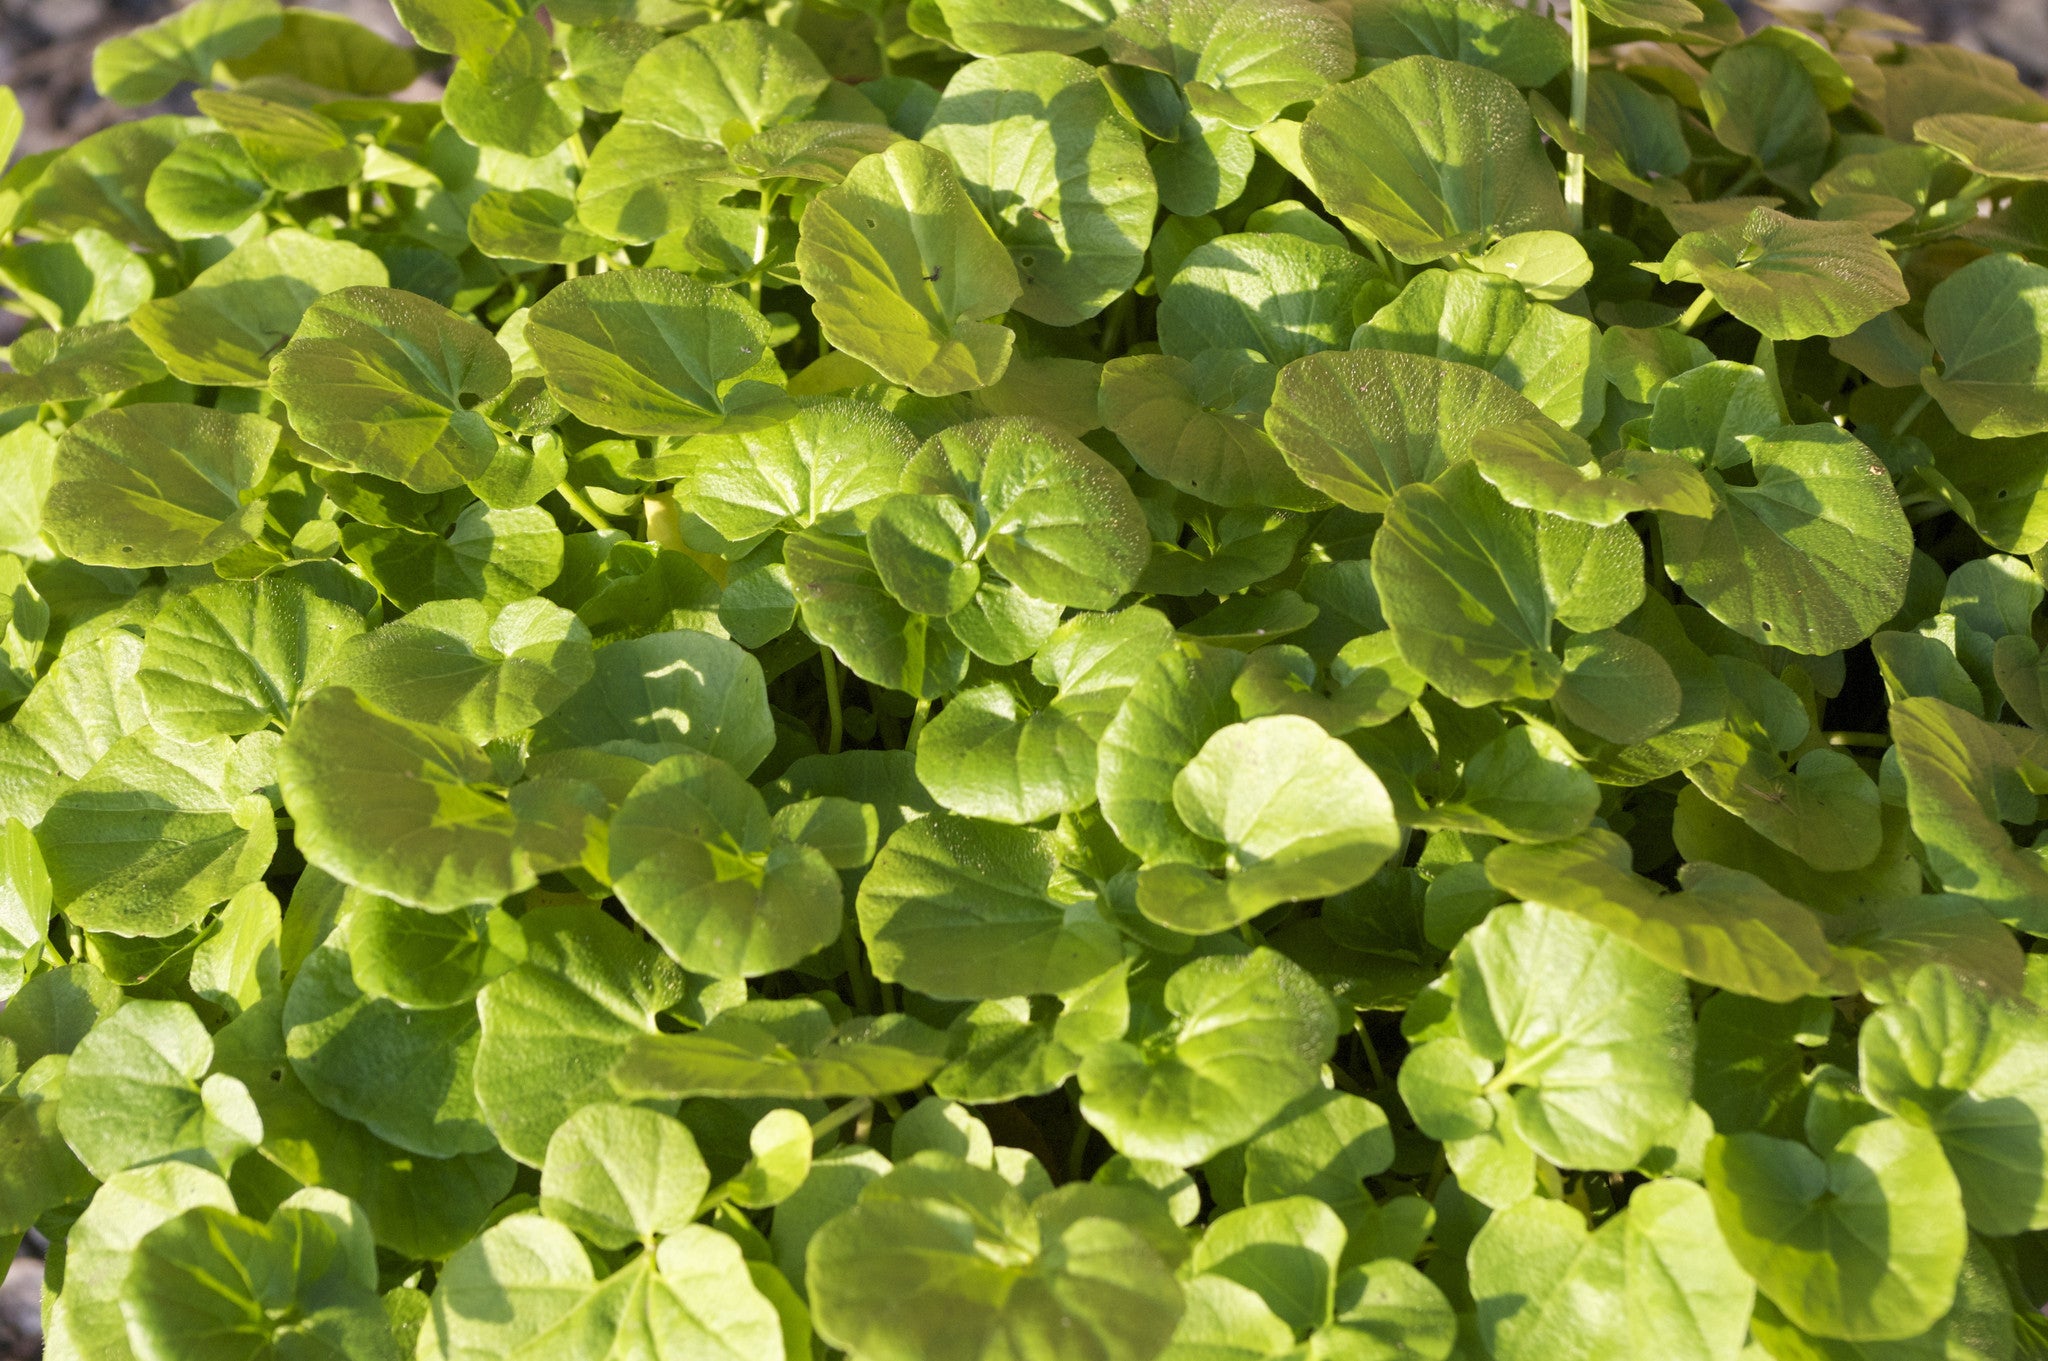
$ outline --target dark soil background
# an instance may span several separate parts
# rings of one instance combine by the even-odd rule
[[[0,82],[15,89],[27,120],[18,151],[25,154],[68,143],[134,113],[100,100],[89,79],[91,51],[100,40],[179,8],[174,0],[0,0]],[[1858,0],[1862,8],[1898,14],[1922,26],[1930,38],[1993,53],[2015,63],[2026,80],[2048,90],[2048,0]],[[38,1302],[42,1270],[40,1240],[31,1235],[0,1285],[0,1361],[24,1361],[41,1356]],[[405,39],[385,0],[297,0],[305,7],[346,14],[396,39]],[[1802,9],[1832,10],[1842,7],[1841,0],[1795,0]],[[1758,6],[1738,1],[1737,8],[1759,24],[1770,17]],[[168,100],[163,108],[189,112],[189,95]]]

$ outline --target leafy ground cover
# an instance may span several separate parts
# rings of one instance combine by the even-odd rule
[[[983,1361],[2002,1359],[2048,1354],[2048,977],[2027,951],[2047,929],[2048,107],[2002,65],[1851,10],[1744,32],[1716,0],[1583,0],[1559,18],[1498,0],[937,0],[708,9],[676,0],[398,0],[418,49],[270,0],[206,0],[98,50],[99,88],[136,107],[196,83],[198,115],[146,117],[21,161],[0,180],[0,277],[31,321],[0,380],[0,1091],[0,1234],[48,1238],[48,1354],[62,1358],[699,1358]],[[439,104],[390,100],[435,62],[449,71]]]

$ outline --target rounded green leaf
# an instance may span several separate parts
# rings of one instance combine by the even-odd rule
[[[209,83],[216,63],[252,54],[281,31],[281,16],[276,0],[201,0],[165,18],[102,42],[92,53],[92,76],[95,89],[117,104],[133,107],[154,103],[183,82]]]
[[[1871,1342],[1912,1338],[1936,1323],[1951,1308],[1969,1237],[1957,1184],[1934,1133],[1889,1117],[1850,1128],[1825,1158],[1794,1142],[1752,1132],[1717,1137],[1707,1146],[1706,1183],[1726,1243],[1765,1296],[1797,1326],[1819,1336]]]
[[[1383,66],[1360,79],[1333,88],[1318,101],[1301,130],[1301,156],[1311,184],[1329,211],[1407,263],[1424,263],[1455,252],[1472,252],[1499,238],[1534,230],[1570,230],[1556,173],[1541,146],[1534,119],[1515,84],[1486,70],[1419,54]]]
[[[1157,195],[1140,136],[1118,117],[1094,69],[1070,56],[1039,52],[973,61],[951,76],[922,140],[952,157],[968,193],[1013,260],[1023,291],[1014,304],[1019,312],[1054,326],[1073,325],[1095,315],[1137,281],[1157,208]]]
[[[201,90],[193,96],[201,111],[235,137],[259,172],[274,187],[286,193],[305,193],[344,185],[357,178],[364,168],[364,151],[338,122],[313,109],[238,91]]]
[[[1101,974],[1121,958],[1115,930],[1104,918],[1096,894],[1059,865],[1054,837],[1044,832],[995,825],[949,814],[936,814],[913,822],[890,837],[863,880],[857,902],[860,925],[876,975],[934,997],[977,999],[1065,992]]]
[[[2048,1218],[2048,1196],[2028,1170],[2041,1167],[2045,1156],[2042,1116],[2048,1097],[2048,1028],[2033,1011],[1966,985],[1948,968],[1928,964],[1913,975],[1900,996],[1872,1016],[1859,1035],[1863,1089],[1877,1108],[1934,1130],[1958,1182],[1966,1215],[1975,1230],[1994,1237],[2026,1232]]]
[[[1383,513],[1402,486],[1434,480],[1451,465],[1469,458],[1480,432],[1512,423],[1544,419],[1539,409],[1499,379],[1472,366],[1435,357],[1380,350],[1319,353],[1290,364],[1280,372],[1265,420],[1266,430],[1301,480],[1352,509]]]
[[[1241,653],[1183,641],[1158,655],[1139,675],[1099,741],[1097,788],[1103,815],[1125,846],[1148,863],[1166,861],[1202,865],[1220,865],[1223,848],[1191,830],[1176,809],[1173,782],[1215,732],[1238,721],[1240,714],[1231,690],[1245,664]]]
[[[783,969],[836,940],[841,928],[843,895],[836,872],[817,850],[775,836],[764,799],[732,767],[710,756],[688,752],[662,760],[635,785],[612,819],[609,844],[610,872],[616,893],[629,911],[686,970],[719,978],[753,977]]]
[[[723,1011],[700,1031],[682,1035],[663,1033],[635,1038],[611,1071],[615,1087],[628,1095],[808,1099],[845,1096],[870,1096],[908,1090],[922,1085],[945,1064],[946,1036],[908,1015],[858,1016],[838,1026],[820,1002],[802,997],[785,1001],[751,1000]]]
[[[413,906],[444,911],[479,903],[494,903],[535,883],[535,874],[519,844],[517,819],[494,787],[495,773],[484,751],[456,733],[395,718],[372,707],[350,690],[331,686],[307,699],[287,732],[278,757],[278,783],[295,825],[296,844],[306,859],[342,881]]]
[[[213,1042],[191,1007],[181,1002],[138,1000],[125,1005],[93,1027],[72,1052],[65,1073],[65,1098],[58,1107],[58,1122],[66,1141],[93,1175],[106,1181],[125,1169],[173,1159],[222,1172],[262,1138],[262,1124],[243,1085],[234,1078],[207,1075],[214,1054]]]
[[[213,563],[261,533],[266,502],[254,494],[279,439],[279,426],[260,417],[173,403],[145,403],[96,413],[70,428],[58,442],[51,486],[43,513],[43,528],[62,552],[84,563],[133,568]]]
[[[1927,368],[1920,379],[1961,433],[1978,439],[2036,434],[2048,429],[2048,361],[2040,338],[2048,328],[2048,269],[2009,253],[1976,260],[1941,281],[1926,300],[1926,331],[1942,361],[1940,369]]]
[[[348,935],[336,935],[306,957],[285,998],[283,1020],[286,1048],[294,1071],[317,1100],[401,1148],[431,1158],[489,1151],[497,1143],[482,1117],[472,1079],[479,1041],[479,1022],[474,1002],[438,1009],[414,1009],[363,992],[353,978],[351,956],[361,947]]]
[[[1172,1334],[1181,1310],[1181,1293],[1170,1268],[1137,1228],[1108,1216],[1088,1215],[1066,1220],[1047,1212],[1057,1196],[1041,1199],[1039,1214],[1000,1175],[931,1152],[866,1185],[853,1209],[832,1219],[809,1242],[805,1277],[820,1336],[874,1361],[974,1361],[1003,1353],[1039,1361],[1077,1352],[1109,1361],[1138,1361],[1158,1354]]]
[[[398,481],[421,493],[448,490],[483,472],[498,448],[496,437],[471,406],[500,392],[511,380],[510,360],[495,338],[480,326],[418,295],[403,290],[359,287],[333,293],[308,307],[293,338],[273,363],[272,389],[288,408],[294,429],[344,468]]]
[[[1729,312],[1773,341],[1848,335],[1869,320],[1907,302],[1909,296],[1896,262],[1871,234],[1857,223],[1798,220],[1769,208],[1758,207],[1745,220],[1682,236],[1663,261],[1662,278],[1700,283]]]
[[[520,920],[527,947],[527,961],[492,982],[481,992],[477,1008],[483,1032],[473,1069],[477,1100],[494,1135],[510,1155],[531,1166],[541,1166],[552,1135],[573,1112],[591,1103],[619,1099],[608,1074],[635,1035],[654,1033],[659,1014],[683,1002],[687,980],[682,971],[658,949],[591,905],[542,906]]]
[[[1743,439],[1755,476],[1751,486],[1707,474],[1719,502],[1712,519],[1660,514],[1668,574],[1714,617],[1750,639],[1812,656],[1851,647],[1880,628],[1902,605],[1912,546],[1910,529],[1885,466],[1858,439],[1832,424],[1816,424]]]
[[[401,619],[354,638],[336,650],[321,673],[323,683],[348,687],[366,702],[398,718],[452,730],[479,744],[516,735],[558,708],[592,678],[595,671],[588,629],[571,613],[540,598],[514,601],[495,612],[477,600],[439,600],[426,603]]]
[[[324,595],[318,577],[302,569],[271,572],[253,582],[225,582],[203,586],[171,601],[152,621],[146,635],[137,677],[154,723],[171,735],[191,742],[215,735],[237,736],[285,723],[336,655],[363,632],[363,620],[353,607]]]
[[[55,799],[35,831],[49,873],[56,906],[78,927],[125,936],[167,937],[198,923],[208,910],[265,873],[276,847],[276,830],[268,800],[249,792],[255,782],[236,770],[234,743],[220,736],[189,744],[147,728],[113,744],[82,778]]]
[[[474,908],[452,912],[430,912],[350,889],[341,908],[348,932],[351,974],[358,988],[373,999],[388,1000],[411,1010],[437,1010],[468,1004],[488,982],[519,964],[525,957],[525,943],[515,918],[498,909]]]
[[[903,490],[957,498],[972,515],[975,553],[1023,591],[1040,600],[1082,609],[1109,609],[1135,587],[1150,555],[1150,541],[1142,510],[1124,478],[1106,460],[1076,440],[1028,417],[1005,417],[953,426],[930,439],[904,470]]]
[[[911,429],[875,406],[848,399],[831,399],[807,406],[777,423],[695,436],[677,452],[677,503],[736,543],[775,530],[820,529],[841,534],[858,527],[873,513],[878,502],[896,491],[905,465],[917,448]]]
[[[1191,361],[1167,355],[1126,356],[1103,366],[1099,401],[1102,421],[1121,441],[1144,471],[1204,500],[1220,506],[1268,506],[1309,510],[1323,500],[1301,484],[1261,425],[1276,374],[1272,366],[1241,352],[1211,349]]]
[[[822,332],[832,344],[891,380],[927,395],[937,396],[991,386],[1009,362],[1013,337],[1008,328],[987,321],[1011,308],[1024,289],[1009,253],[982,217],[944,152],[905,142],[860,160],[841,184],[818,194],[804,211],[796,260]]]
[[[1631,871],[1629,845],[1610,831],[1593,828],[1565,842],[1497,848],[1485,861],[1488,880],[1514,897],[1577,914],[1612,931],[1667,968],[1721,989],[1784,1003],[1826,989],[1837,970],[1818,916],[1749,874],[1699,861],[1685,868],[1685,889],[1672,895]]]
[[[591,677],[547,716],[534,733],[533,750],[538,753],[595,746],[652,761],[683,747],[716,758],[743,775],[753,772],[774,746],[775,736],[762,669],[755,657],[730,641],[695,630],[679,630],[617,641],[596,650]]]
[[[1299,966],[1271,949],[1259,948],[1243,956],[1201,958],[1177,970],[1165,984],[1156,1030],[1107,1043],[1087,1053],[1081,1071],[1081,1112],[1122,1154],[1188,1167],[1246,1139],[1314,1084],[1319,1067],[1336,1043],[1336,1012],[1326,992]]]
[[[542,1167],[541,1206],[543,1213],[600,1247],[615,1250],[637,1243],[648,1245],[683,1230],[695,1219],[711,1180],[690,1129],[667,1115],[635,1107],[603,1103],[587,1105],[569,1117],[552,1135]]]
[[[1534,1197],[1494,1213],[1471,1245],[1470,1265],[1481,1335],[1498,1361],[1654,1355],[1681,1361],[1734,1361],[1742,1351],[1755,1288],[1724,1243],[1706,1192],[1690,1181],[1662,1180],[1637,1188],[1626,1209],[1589,1233],[1581,1213],[1558,1201]]]
[[[572,280],[550,291],[529,313],[526,336],[555,396],[572,413],[596,426],[632,435],[681,435],[716,428],[728,414],[780,401],[781,372],[768,345],[768,326],[757,310],[731,291],[704,284],[667,269],[620,270]]]
[[[131,319],[132,328],[178,378],[201,385],[262,386],[269,381],[272,356],[297,330],[309,306],[326,294],[357,287],[383,287],[390,282],[385,264],[375,255],[359,246],[288,228],[248,240],[194,277],[186,290],[144,304]]]
[[[271,190],[238,142],[227,133],[208,133],[183,141],[151,174],[144,200],[152,217],[176,240],[195,240],[230,232],[247,220],[267,199]]]
[[[787,30],[751,19],[704,24],[663,42],[638,60],[624,86],[621,108],[626,118],[656,123],[695,141],[734,145],[766,127],[803,118],[827,88],[830,76],[802,40]]]
[[[1211,350],[1248,350],[1275,366],[1342,345],[1353,331],[1352,300],[1364,285],[1380,277],[1382,272],[1368,259],[1344,248],[1281,232],[1226,234],[1189,250],[1162,291],[1158,322],[1161,349],[1170,356],[1193,360]]]
[[[1517,85],[1530,88],[1543,86],[1571,63],[1569,37],[1557,22],[1505,0],[1360,0],[1351,9],[1351,28],[1360,55],[1383,60],[1426,54],[1492,71]]]
[[[966,674],[969,653],[943,621],[908,611],[886,589],[870,555],[860,542],[809,531],[789,536],[784,545],[784,558],[793,591],[801,605],[804,629],[862,679],[922,698],[937,698],[955,689]]]

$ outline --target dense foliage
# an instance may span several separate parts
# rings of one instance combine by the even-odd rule
[[[418,49],[274,0],[205,0],[98,51],[99,88],[133,106],[197,83],[196,116],[138,117],[0,178],[0,276],[29,322],[0,386],[0,1131],[0,1236],[47,1234],[49,1355],[69,1361],[639,1361],[1447,1361],[1993,1361],[2048,1351],[2048,973],[2026,951],[2048,928],[2048,107],[2001,65],[1851,9],[1744,32],[1719,0],[1353,0],[548,0],[395,0]],[[441,99],[394,99],[434,69]]]

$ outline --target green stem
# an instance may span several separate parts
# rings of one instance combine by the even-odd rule
[[[358,226],[362,210],[362,188],[360,182],[351,181],[346,187],[347,209],[347,225],[351,228]]]
[[[1852,732],[1842,731],[1825,733],[1828,744],[1835,747],[1849,746],[1881,749],[1888,748],[1894,743],[1888,734],[1869,732]]]
[[[862,954],[858,932],[849,924],[842,927],[841,942],[856,1009],[865,1014],[875,1014],[877,1008],[873,982],[868,973]]]
[[[928,719],[932,701],[928,699],[918,699],[910,727],[905,740],[904,750],[912,752],[916,750],[921,733]]]
[[[1898,420],[1893,423],[1890,433],[1895,438],[1904,436],[1918,418],[1933,400],[1930,392],[1922,390]]]
[[[828,754],[837,754],[841,751],[843,740],[843,715],[840,680],[835,656],[830,648],[821,645],[819,650],[823,669],[828,711]]]
[[[1081,1113],[1078,1100],[1070,1102],[1076,1129],[1070,1143],[1067,1161],[1068,1177],[1070,1181],[1083,1181],[1083,1171],[1088,1143],[1093,1130]]]
[[[1375,1082],[1375,1090],[1384,1089],[1387,1085],[1387,1079],[1375,1046],[1366,1028],[1362,1014],[1354,1018],[1354,1031],[1361,1043]]]
[[[1678,320],[1677,328],[1681,333],[1688,334],[1704,319],[1710,307],[1714,306],[1715,300],[1711,292],[1703,288],[1701,293]]]
[[[873,1108],[874,1102],[870,1097],[858,1097],[838,1107],[811,1124],[811,1132],[814,1142],[846,1123],[865,1114]]]
[[[572,509],[595,528],[599,530],[609,530],[615,528],[610,520],[592,504],[574,484],[565,481],[556,489]]]
[[[1735,198],[1751,187],[1761,178],[1763,172],[1761,163],[1753,161],[1745,171],[1720,197]]]
[[[880,12],[875,12],[870,15],[877,53],[879,73],[884,79],[893,75],[891,60],[888,53],[889,41],[886,22]]]
[[[1572,55],[1570,124],[1575,132],[1585,133],[1587,122],[1591,55],[1590,22],[1583,0],[1571,0],[1570,12]],[[1584,155],[1568,152],[1564,195],[1574,231],[1583,230],[1585,217],[1586,167]]]

